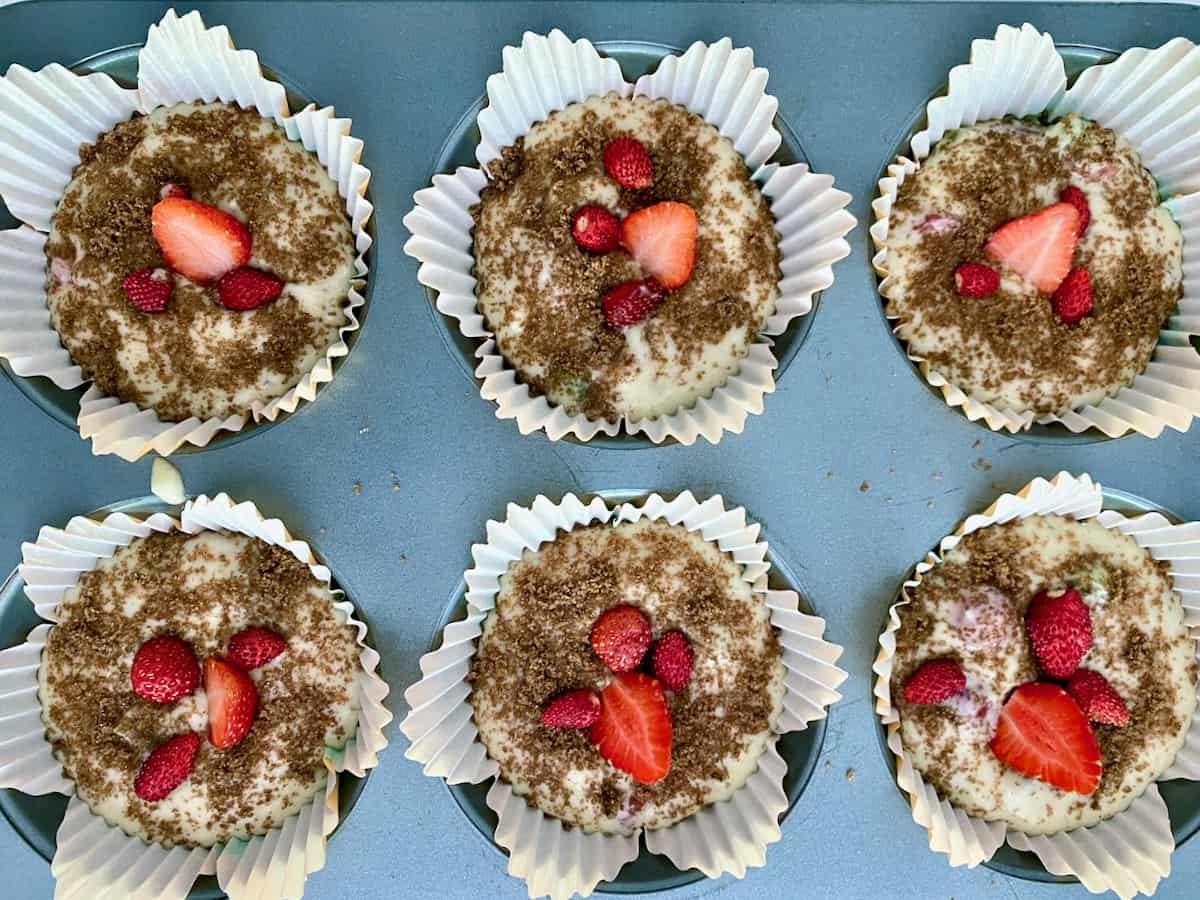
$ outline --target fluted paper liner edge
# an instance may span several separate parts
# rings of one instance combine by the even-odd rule
[[[898,711],[891,703],[890,683],[901,610],[908,602],[909,593],[966,534],[996,523],[1052,513],[1075,519],[1092,519],[1131,536],[1156,559],[1168,561],[1173,588],[1180,597],[1191,635],[1200,639],[1200,587],[1193,586],[1195,573],[1200,571],[1200,523],[1173,524],[1156,512],[1129,518],[1113,510],[1103,510],[1102,487],[1088,476],[1061,472],[1050,481],[1038,477],[1015,494],[1004,494],[983,513],[971,515],[916,567],[902,588],[901,600],[890,608],[873,668],[876,712],[887,732],[887,743],[895,761],[898,785],[909,797],[914,820],[929,832],[930,849],[946,854],[951,865],[973,867],[991,858],[1005,840],[1016,849],[1034,852],[1050,873],[1076,876],[1091,893],[1112,891],[1125,900],[1138,893],[1153,894],[1159,881],[1169,874],[1174,842],[1165,804],[1154,783],[1127,809],[1093,827],[1034,837],[971,816],[953,806],[924,781],[903,750]],[[1158,780],[1181,778],[1200,780],[1200,716],[1194,716],[1189,733],[1173,764]]]
[[[615,60],[602,58],[589,40],[572,41],[556,29],[548,35],[525,33],[521,46],[503,49],[503,70],[487,80],[488,104],[477,117],[481,138],[475,154],[482,167],[551,112],[588,97],[610,93],[669,99],[700,115],[735,145],[769,202],[779,237],[782,276],[776,308],[736,372],[710,395],[670,415],[636,421],[590,419],[581,414],[571,416],[542,396],[533,396],[500,353],[476,303],[471,211],[487,181],[481,168],[459,167],[453,174],[435,174],[432,186],[414,194],[415,207],[403,220],[412,235],[404,250],[420,263],[418,281],[438,293],[436,308],[454,319],[463,336],[481,340],[475,371],[483,398],[495,402],[497,418],[515,419],[522,434],[542,430],[554,441],[569,435],[587,441],[597,434],[642,433],[656,444],[671,438],[689,446],[701,437],[716,444],[725,432],[741,433],[748,415],[761,414],[765,395],[774,391],[776,361],[770,338],[782,334],[793,320],[811,313],[814,295],[833,284],[833,264],[851,252],[844,236],[854,227],[855,219],[846,209],[851,196],[834,188],[832,176],[813,174],[805,164],[783,165],[769,161],[782,141],[773,123],[778,101],[766,92],[767,71],[754,66],[752,50],[733,47],[729,37],[710,45],[697,41],[682,56],[667,55],[654,72],[629,85]]]
[[[505,522],[488,521],[486,543],[473,546],[474,567],[465,574],[467,616],[446,626],[440,648],[424,655],[419,663],[423,677],[404,693],[409,712],[400,727],[410,742],[405,755],[423,765],[425,774],[452,783],[479,783],[494,777],[486,802],[499,815],[495,841],[509,851],[509,873],[526,881],[530,897],[589,896],[599,882],[615,878],[624,864],[638,856],[638,836],[587,834],[529,806],[499,775],[498,765],[488,757],[473,721],[466,679],[484,619],[493,607],[501,575],[523,552],[555,539],[557,533],[592,524],[631,522],[647,517],[683,526],[716,544],[742,567],[742,577],[771,610],[771,623],[780,633],[785,668],[804,677],[788,680],[785,705],[774,730],[779,734],[802,729],[827,714],[827,708],[841,698],[837,690],[848,674],[835,666],[843,648],[824,640],[824,620],[799,612],[797,593],[768,589],[767,543],[758,540],[759,525],[747,522],[745,508],[727,509],[719,494],[700,503],[688,491],[669,501],[657,494],[610,508],[600,497],[586,502],[569,493],[557,503],[539,495],[529,507],[508,504]],[[669,828],[643,832],[649,851],[666,855],[679,869],[696,868],[711,878],[727,872],[741,878],[749,867],[764,865],[767,845],[779,839],[778,817],[788,806],[782,782],[787,767],[771,741],[754,774],[729,800],[711,805]]]
[[[20,114],[21,132],[0,136],[0,194],[23,226],[0,233],[0,353],[22,377],[45,376],[61,389],[73,389],[87,383],[51,325],[46,298],[46,262],[44,244],[51,216],[79,160],[78,148],[136,113],[182,102],[222,100],[255,109],[284,128],[289,138],[315,153],[345,200],[357,254],[343,310],[346,320],[336,340],[295,386],[271,401],[255,401],[246,412],[224,418],[164,422],[152,411],[107,395],[92,383],[81,399],[77,424],[82,438],[91,440],[94,454],[114,453],[131,462],[151,451],[166,456],[186,443],[204,447],[221,431],[240,431],[249,422],[272,421],[314,398],[320,385],[332,380],[334,360],[349,353],[346,337],[359,328],[358,310],[366,303],[361,293],[368,273],[365,255],[372,243],[365,227],[374,209],[364,196],[371,174],[360,162],[362,141],[350,135],[350,120],[336,117],[333,107],[310,106],[290,116],[283,86],[264,77],[254,52],[235,49],[224,25],[207,29],[197,11],[180,17],[172,9],[151,29],[139,54],[138,91],[123,90],[105,74],[79,76],[56,64],[34,73],[14,64],[0,81],[0,99]]]
[[[1176,38],[1156,50],[1129,49],[1112,63],[1088,68],[1069,90],[1063,61],[1050,36],[1026,24],[1019,29],[1001,24],[992,40],[974,40],[971,47],[971,63],[954,67],[949,74],[949,92],[930,101],[926,108],[927,125],[910,140],[909,156],[898,156],[878,182],[878,195],[872,204],[874,219],[869,231],[876,250],[873,262],[886,312],[908,358],[917,365],[928,384],[940,390],[947,405],[960,408],[971,421],[983,420],[993,430],[1015,433],[1039,424],[1059,423],[1073,433],[1096,429],[1111,438],[1133,430],[1153,438],[1167,427],[1186,432],[1195,416],[1200,415],[1200,354],[1189,345],[1189,338],[1200,333],[1200,133],[1189,127],[1182,112],[1200,103],[1200,52],[1190,40]],[[889,216],[904,180],[918,170],[934,145],[948,130],[1007,115],[1081,113],[1129,140],[1162,189],[1171,195],[1164,203],[1183,233],[1183,294],[1177,312],[1164,324],[1151,362],[1131,383],[1096,405],[1083,406],[1060,416],[1038,416],[1030,411],[1020,412],[977,399],[952,383],[904,342],[907,322],[887,311]]]
[[[37,671],[46,636],[57,619],[57,605],[82,574],[135,539],[157,532],[221,530],[253,536],[285,549],[310,567],[314,577],[329,587],[332,573],[315,558],[307,542],[293,538],[279,519],[265,519],[252,502],[236,503],[225,494],[199,497],[188,502],[178,520],[162,512],[143,518],[116,512],[99,521],[83,516],[74,517],[65,528],[42,526],[36,542],[22,544],[21,574],[26,594],[39,616],[52,624],[38,625],[23,644],[0,652],[0,695],[6,701],[0,719],[0,786],[33,794],[62,793],[71,797],[59,834],[52,866],[58,898],[91,897],[108,890],[139,900],[183,900],[199,874],[215,874],[221,887],[233,900],[299,898],[307,875],[324,865],[326,838],[337,825],[338,772],[361,776],[376,765],[387,741],[382,728],[393,718],[383,702],[390,689],[377,672],[379,655],[365,643],[366,629],[349,602],[339,598],[333,606],[357,632],[360,667],[355,683],[361,711],[355,735],[342,750],[329,749],[324,762],[331,773],[325,790],[278,827],[247,841],[237,840],[210,848],[167,848],[129,836],[94,813],[79,799],[46,739],[37,694]]]

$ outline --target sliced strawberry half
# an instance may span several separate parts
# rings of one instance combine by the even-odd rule
[[[600,719],[591,727],[590,738],[605,759],[643,784],[652,784],[664,778],[670,770],[672,750],[672,724],[663,688],[657,680],[643,673],[630,672],[616,675],[601,694]]]
[[[251,236],[245,225],[233,215],[216,208],[184,197],[168,196],[154,205],[151,218],[152,231],[166,261],[171,268],[197,284],[209,284],[219,279],[228,272],[243,265],[249,260],[251,252]]]
[[[1052,294],[1069,272],[1079,233],[1080,213],[1072,203],[1059,202],[1039,211],[1007,222],[992,235],[984,249],[986,255],[1022,276],[1044,293]]]
[[[1059,685],[1036,682],[1022,685],[1013,691],[1000,713],[996,731],[990,745],[993,754],[1005,765],[1030,777],[1044,781],[1063,790],[1087,795],[1095,791],[1101,779],[1102,765],[1099,744],[1086,716],[1075,701]]]
[[[621,226],[621,244],[635,259],[648,274],[652,276],[666,289],[678,288],[688,281],[693,270],[698,223],[695,212],[686,204],[673,201],[664,201],[639,210],[626,217]]]
[[[207,698],[210,742],[219,749],[226,749],[239,743],[250,730],[254,720],[258,697],[253,681],[245,672],[219,658],[210,657],[204,663],[204,682]]]

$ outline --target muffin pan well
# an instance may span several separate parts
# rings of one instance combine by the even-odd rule
[[[925,386],[884,325],[866,230],[881,165],[907,139],[932,92],[998,24],[1029,22],[1053,35],[1068,60],[1074,44],[1123,50],[1196,34],[1195,9],[1176,4],[800,3],[525,4],[270,2],[204,3],[206,22],[227,25],[239,46],[254,48],[284,83],[337,106],[366,142],[379,227],[371,254],[371,325],[310,409],[283,428],[255,427],[214,441],[207,452],[175,456],[190,491],[230,491],[301,527],[337,565],[367,615],[393,691],[392,711],[403,718],[402,689],[420,677],[417,661],[458,596],[447,596],[486,520],[503,516],[504,503],[639,483],[722,496],[752,511],[846,653],[838,663],[852,674],[815,753],[816,765],[767,862],[746,877],[679,886],[668,896],[788,899],[795,897],[985,898],[1018,891],[1025,900],[1083,900],[1083,887],[1009,881],[1016,871],[950,868],[913,823],[879,750],[869,690],[880,616],[903,573],[967,513],[1039,476],[1067,469],[1163,503],[1188,519],[1200,518],[1195,431],[1101,442],[1059,435],[997,434],[968,421]],[[485,77],[499,69],[503,47],[552,28],[593,40],[617,58],[632,41],[628,75],[649,67],[665,49],[730,35],[768,69],[786,139],[855,198],[850,208],[860,224],[799,350],[780,347],[788,368],[762,414],[715,446],[665,446],[629,455],[520,433],[477,394],[471,346],[459,346],[417,280],[400,220],[432,173],[473,161],[469,131]],[[406,758],[397,720],[387,732],[393,743],[305,889],[307,898],[522,898],[527,891],[443,789]],[[38,524],[146,491],[150,463],[92,457],[85,441],[31,408],[23,392],[40,380],[0,379],[1,550],[11,570]],[[0,68],[15,61],[32,69],[138,45],[165,8],[156,2],[92,3],[33,1],[0,7]],[[16,897],[50,897],[54,884],[48,863],[0,822],[0,853]],[[1180,846],[1156,897],[1190,898],[1200,877],[1200,843]],[[26,621],[3,629],[6,645],[21,639]],[[24,828],[11,806],[15,794],[0,791],[0,805]],[[72,425],[71,397],[54,417]]]
[[[68,796],[55,793],[32,795],[11,789],[0,792],[0,812],[22,840],[49,864],[55,855],[56,836],[68,804]],[[31,630],[44,622],[35,612],[25,593],[25,583],[18,571],[14,569],[0,586],[0,646],[7,648],[20,644]],[[124,513],[141,520],[159,512],[178,518],[183,506],[169,506],[151,495],[112,503],[85,515],[98,523],[114,513]],[[345,771],[338,774],[338,823],[335,834],[358,801],[373,770],[369,768],[362,778]],[[188,895],[191,900],[214,900],[225,896],[218,886],[216,875],[203,875],[198,877]],[[333,567],[332,587],[344,591]],[[356,604],[355,615],[365,623],[366,619]],[[325,565],[329,565],[317,552],[317,558]],[[354,598],[347,594],[347,599],[354,603]]]
[[[20,377],[14,373],[7,359],[0,359],[0,369],[17,388],[40,409],[55,420],[77,434],[80,403],[91,382],[74,389],[62,389],[46,377]],[[134,89],[137,84],[138,55],[141,45],[119,47],[93,54],[67,67],[78,75],[101,73],[109,76],[123,88]],[[177,448],[176,453],[195,453],[219,446],[236,443],[260,431],[268,429],[296,414],[302,407],[291,413],[282,412],[273,419],[254,420],[249,414],[243,427],[238,431],[219,430],[204,447],[186,441]],[[288,106],[294,113],[317,101],[288,78],[282,76],[266,64],[262,64],[263,75],[285,87]],[[360,326],[342,337],[348,347],[347,354],[331,361],[335,375],[345,362],[358,340],[374,288],[374,279],[368,277],[362,292],[366,303],[355,312]],[[17,225],[0,204],[0,227],[7,229]],[[366,226],[366,231],[373,239],[375,226],[373,216]],[[369,186],[366,195],[369,201],[371,194]]]

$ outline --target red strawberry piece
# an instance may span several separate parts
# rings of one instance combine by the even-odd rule
[[[664,299],[663,287],[653,278],[626,282],[607,292],[602,301],[602,307],[605,323],[611,328],[620,328],[635,324],[650,315]]]
[[[1079,232],[1079,212],[1072,204],[1059,202],[1039,211],[1010,221],[999,228],[991,237],[983,250],[989,258],[1006,266],[1032,283],[1041,291],[1048,294],[1053,293],[1068,273]]]
[[[601,710],[599,719],[591,728],[590,739],[596,744],[600,754],[617,768],[629,774],[639,783],[652,784],[664,778],[670,770],[672,746],[672,724],[662,685],[655,679],[643,673],[630,672],[616,675],[601,694]]]
[[[143,763],[134,783],[134,789],[137,796],[146,802],[155,802],[163,799],[186,780],[193,768],[195,757],[200,745],[200,736],[192,731],[174,736],[153,750]]]
[[[648,274],[654,277],[664,288],[673,289],[682,286],[690,277],[694,264],[697,229],[696,213],[687,204],[671,201],[664,201],[639,210],[626,217],[621,226],[621,244]]]
[[[185,185],[177,183],[168,182],[161,187],[159,193],[160,199],[165,199],[169,197],[186,198],[190,198],[190,191]]]
[[[954,274],[956,289],[960,295],[968,297],[986,297],[994,293],[1000,287],[1000,277],[998,272],[983,263],[972,262],[963,264],[957,267]]]
[[[170,636],[159,636],[144,642],[135,653],[130,672],[131,685],[135,694],[144,699],[163,704],[173,703],[193,692],[199,683],[199,665],[190,645],[178,637]]]
[[[963,691],[966,686],[966,678],[957,662],[953,659],[944,658],[925,661],[910,677],[903,688],[904,698],[910,704],[930,704],[940,702]]]
[[[174,289],[174,282],[171,273],[163,268],[146,268],[128,274],[123,281],[122,288],[129,301],[142,312],[155,313],[163,311],[167,306]]]
[[[958,217],[941,213],[929,213],[914,229],[920,233],[941,235],[954,231],[961,225],[961,221]]]
[[[1102,772],[1101,753],[1096,737],[1083,712],[1072,698],[1058,685],[1035,682],[1018,686],[1010,696],[1001,711],[994,736],[990,744],[993,754],[1008,767],[1061,789],[1086,795],[1094,792],[1099,784]]]
[[[1120,727],[1128,724],[1130,716],[1127,706],[1121,697],[1102,674],[1088,669],[1079,669],[1068,682],[1066,690],[1077,703],[1090,721]]]
[[[204,681],[207,698],[210,742],[219,749],[226,749],[239,743],[249,731],[253,723],[257,706],[257,691],[249,675],[235,666],[219,658],[210,657],[204,663]]]
[[[1090,648],[1092,641],[1092,626],[1089,608],[1075,589],[1069,588],[1058,596],[1043,592],[1035,597],[1026,614],[1026,630],[1032,644],[1037,661],[1042,670],[1052,678],[1066,680],[1075,673],[1080,661]]]
[[[644,146],[637,139],[627,136],[611,140],[602,151],[606,173],[624,187],[631,189],[641,189],[650,187],[653,182],[653,165],[649,155]]]
[[[168,265],[176,271],[197,284],[210,284],[248,261],[251,251],[251,236],[245,225],[232,215],[216,208],[187,198],[171,196],[159,201],[152,210],[151,222],[153,234]]]
[[[1071,270],[1052,296],[1052,305],[1056,316],[1064,323],[1070,325],[1076,324],[1090,313],[1093,307],[1093,294],[1088,271],[1082,267],[1077,267]]]
[[[1070,203],[1079,212],[1080,220],[1077,233],[1080,237],[1085,233],[1090,221],[1090,208],[1085,193],[1080,189],[1072,185],[1067,187],[1060,196],[1060,202]]]
[[[219,301],[226,308],[237,311],[248,311],[276,300],[282,293],[284,283],[268,273],[248,267],[242,267],[229,272],[222,277],[217,285]]]
[[[691,676],[694,658],[690,643],[685,635],[678,631],[672,631],[663,635],[656,644],[653,655],[653,670],[655,675],[667,690],[674,691],[682,690],[687,684]]]
[[[581,208],[574,214],[572,222],[572,235],[577,245],[584,249],[597,254],[609,253],[619,247],[620,233],[620,222],[614,214],[601,206],[586,206]]]
[[[608,609],[598,617],[591,630],[590,639],[592,647],[599,658],[614,672],[631,672],[640,665],[650,645],[652,638],[650,622],[644,613],[633,606],[621,605]]]
[[[229,639],[227,653],[227,660],[246,672],[258,668],[285,651],[287,644],[285,639],[278,634],[266,628],[252,626],[242,630]]]
[[[581,729],[589,728],[599,720],[601,708],[600,698],[593,690],[575,690],[558,696],[543,710],[542,723],[545,727]]]

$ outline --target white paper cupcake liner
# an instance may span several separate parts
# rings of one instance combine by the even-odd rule
[[[414,194],[415,207],[403,220],[412,235],[404,250],[420,263],[418,281],[437,292],[437,309],[456,320],[463,336],[482,339],[476,376],[482,380],[481,396],[496,403],[497,418],[515,419],[522,434],[542,430],[554,441],[569,435],[586,441],[598,434],[642,433],[657,444],[670,438],[689,445],[701,437],[715,444],[725,432],[741,433],[747,416],[761,414],[764,396],[774,390],[776,362],[770,337],[782,334],[795,319],[811,312],[814,294],[833,284],[833,264],[851,252],[844,236],[856,225],[846,208],[851,196],[834,188],[832,176],[813,174],[805,164],[784,165],[768,162],[782,141],[773,123],[778,101],[766,92],[767,71],[754,67],[751,49],[734,49],[728,37],[712,45],[696,42],[681,56],[667,55],[653,74],[626,83],[615,60],[602,58],[588,40],[571,41],[556,29],[548,35],[524,34],[521,46],[503,49],[503,71],[487,80],[488,104],[476,119],[481,137],[476,153],[481,168],[500,156],[500,151],[554,111],[591,96],[613,93],[668,99],[698,114],[733,142],[769,202],[779,238],[782,276],[778,304],[738,371],[710,395],[671,415],[635,421],[590,419],[581,414],[570,416],[542,396],[533,396],[499,352],[476,304],[471,211],[488,180],[480,168],[460,167],[455,173],[434,175],[433,185]]]
[[[1157,560],[1167,561],[1173,588],[1180,597],[1192,637],[1200,636],[1200,523],[1174,525],[1158,512],[1128,518],[1114,510],[1103,510],[1102,488],[1087,475],[1075,476],[1061,471],[1052,481],[1037,478],[1016,494],[1004,494],[983,513],[971,515],[914,569],[912,577],[903,584],[901,600],[890,608],[888,624],[879,639],[880,648],[874,663],[876,711],[886,729],[888,746],[895,759],[898,785],[909,796],[914,820],[928,831],[931,850],[947,854],[951,865],[973,867],[991,858],[1006,840],[1014,849],[1034,852],[1050,873],[1075,876],[1092,893],[1112,891],[1125,900],[1138,893],[1153,894],[1158,882],[1169,874],[1174,841],[1166,806],[1154,783],[1128,809],[1092,827],[1034,837],[966,814],[939,796],[914,767],[903,748],[898,710],[892,705],[890,684],[901,611],[922,579],[967,534],[996,523],[1052,513],[1079,520],[1090,519],[1130,536]],[[1196,716],[1174,763],[1158,780],[1182,778],[1200,781],[1200,716]]]
[[[301,897],[306,876],[324,865],[326,840],[337,824],[338,772],[361,776],[378,763],[378,753],[388,744],[382,730],[392,717],[383,702],[390,689],[376,671],[380,656],[365,644],[366,625],[355,617],[353,605],[341,599],[334,605],[357,630],[360,666],[355,682],[360,711],[355,735],[342,750],[328,750],[325,762],[331,773],[325,789],[277,828],[246,841],[237,840],[210,848],[167,848],[130,836],[92,812],[76,794],[46,738],[37,693],[37,670],[51,624],[38,625],[23,644],[0,652],[0,786],[32,794],[61,793],[70,796],[67,812],[58,832],[52,870],[56,880],[56,898],[128,897],[143,900],[183,900],[199,874],[215,874],[222,889],[234,900],[278,900]],[[20,574],[25,583],[25,593],[40,617],[54,624],[63,594],[98,563],[134,540],[155,532],[220,530],[248,535],[284,548],[310,567],[314,577],[328,586],[332,577],[304,541],[293,538],[279,519],[265,519],[253,503],[235,504],[226,494],[200,496],[188,502],[178,521],[162,512],[142,519],[123,513],[113,513],[100,522],[83,516],[73,518],[64,529],[43,526],[36,542],[23,544]]]
[[[588,834],[530,807],[499,775],[499,769],[477,736],[466,679],[484,619],[493,607],[501,578],[510,563],[563,532],[591,524],[633,522],[645,517],[680,525],[712,542],[742,566],[742,577],[767,605],[783,651],[786,690],[776,735],[806,728],[842,697],[837,690],[848,674],[835,666],[843,648],[824,640],[824,620],[799,612],[796,592],[770,590],[767,585],[770,566],[757,524],[748,524],[744,508],[727,509],[719,495],[700,503],[688,491],[669,501],[654,493],[642,501],[610,507],[599,497],[586,503],[571,493],[557,503],[539,495],[529,508],[509,503],[505,522],[487,522],[487,542],[471,547],[475,566],[465,574],[467,617],[446,626],[440,648],[421,657],[422,678],[404,693],[410,712],[400,726],[410,743],[406,756],[423,764],[425,774],[456,784],[496,779],[487,795],[487,803],[499,818],[494,840],[509,852],[509,874],[526,880],[530,897],[589,896],[600,881],[614,880],[623,865],[638,856],[638,836]],[[788,804],[782,783],[786,768],[772,741],[753,775],[730,799],[711,805],[668,828],[643,832],[649,851],[667,856],[678,869],[697,868],[711,878],[727,872],[741,878],[748,867],[764,865],[767,845],[780,839],[778,820]]]
[[[333,378],[333,361],[349,353],[346,336],[359,328],[358,312],[368,271],[364,256],[372,242],[365,228],[374,209],[364,196],[371,173],[359,163],[363,143],[350,135],[350,119],[336,118],[333,107],[310,106],[290,116],[283,86],[263,76],[255,52],[235,49],[225,26],[206,28],[198,12],[179,17],[170,9],[159,24],[150,27],[145,46],[139,52],[138,90],[123,90],[105,74],[79,76],[56,64],[35,73],[14,64],[0,81],[0,193],[13,215],[29,226],[0,233],[0,353],[22,377],[45,376],[61,389],[72,389],[86,382],[51,325],[45,292],[46,268],[44,244],[54,210],[79,160],[79,147],[137,113],[185,102],[224,101],[255,109],[284,128],[289,138],[315,153],[345,200],[357,251],[352,279],[343,308],[347,321],[336,340],[293,388],[271,401],[255,401],[244,414],[205,420],[193,417],[179,423],[161,421],[154,411],[107,396],[93,384],[82,398],[77,422],[82,437],[91,440],[94,454],[114,453],[131,462],[151,450],[165,456],[186,443],[204,447],[221,431],[240,431],[248,421],[272,421],[315,397],[319,386]]]
[[[910,157],[898,156],[879,183],[870,233],[876,249],[872,264],[882,280],[879,289],[886,302],[889,295],[888,237],[890,213],[902,183],[917,170],[946,131],[999,117],[1076,112],[1103,125],[1130,141],[1168,198],[1164,203],[1183,232],[1184,285],[1178,311],[1163,328],[1150,365],[1133,382],[1098,404],[1081,407],[1060,416],[1041,416],[985,402],[961,390],[906,345],[906,353],[951,407],[960,407],[971,421],[982,420],[995,431],[1021,432],[1034,424],[1059,423],[1076,434],[1093,428],[1113,438],[1133,430],[1155,438],[1167,427],[1185,432],[1200,411],[1200,356],[1187,340],[1200,332],[1200,195],[1200,136],[1194,111],[1200,103],[1200,55],[1192,42],[1179,37],[1154,50],[1131,48],[1110,64],[1089,67],[1068,91],[1065,67],[1051,37],[1026,24],[1019,29],[1001,25],[993,39],[972,42],[970,63],[950,70],[948,94],[932,99],[926,107],[927,126],[911,138]],[[906,340],[909,322],[886,311],[901,342]]]

